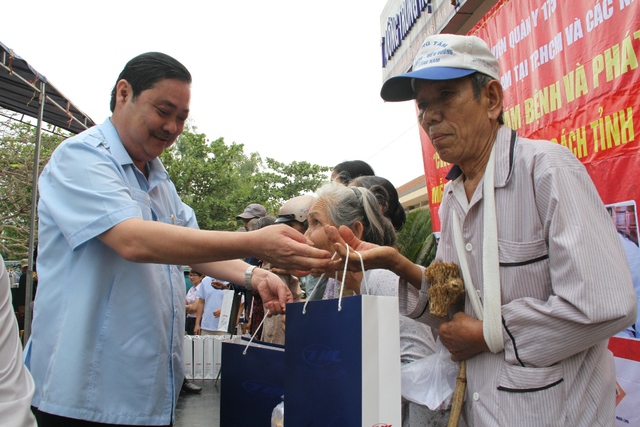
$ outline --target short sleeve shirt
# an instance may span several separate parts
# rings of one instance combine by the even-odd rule
[[[212,277],[205,277],[198,288],[198,292],[197,297],[204,300],[204,307],[200,325],[202,329],[210,331],[217,331],[219,321],[219,317],[215,317],[213,314],[214,311],[222,307],[222,302],[226,291],[217,289],[212,286]]]
[[[182,266],[130,262],[121,257],[96,237],[122,221],[134,218],[196,228],[197,224],[193,211],[181,201],[160,160],[156,159],[148,163],[148,180],[134,165],[111,122],[108,118],[103,124],[92,128],[63,142],[54,152],[39,180],[39,254],[37,267],[39,286],[34,308],[33,331],[25,359],[37,384],[33,404],[46,413],[110,424],[170,424],[183,379],[184,279]]]

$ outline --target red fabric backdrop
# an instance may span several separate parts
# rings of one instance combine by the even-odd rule
[[[586,167],[595,184],[604,203],[609,204],[640,199],[640,180],[633,175],[640,170],[640,157],[635,132],[635,124],[640,106],[640,75],[638,58],[640,50],[640,0],[559,1],[555,0],[502,0],[468,33],[484,39],[499,59],[504,93],[505,122],[521,136],[554,141],[569,148]],[[640,341],[613,338],[610,347],[616,357],[618,385],[616,425],[640,425],[638,406],[640,402]],[[420,131],[434,230],[441,230],[437,212],[441,202],[445,176],[450,166],[440,161],[425,133]]]
[[[522,136],[553,141],[568,147],[585,164],[605,204],[640,199],[639,181],[632,174],[640,168],[638,142],[635,138],[635,117],[639,108],[640,76],[638,61],[640,46],[640,0],[602,0],[598,2],[543,0],[505,0],[498,3],[469,33],[485,40],[499,60],[505,97],[505,122]],[[425,133],[421,131],[424,164],[435,232],[440,230],[440,223],[437,215],[448,165],[439,160]]]

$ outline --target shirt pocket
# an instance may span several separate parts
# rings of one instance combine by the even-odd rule
[[[152,213],[150,199],[149,195],[144,191],[134,188],[130,188],[132,198],[139,206],[141,210],[142,214],[142,220],[152,220]]]
[[[499,384],[497,388],[500,426],[565,426],[566,406],[564,372],[562,364],[540,368],[532,368],[513,365],[503,364],[500,374]]]
[[[159,219],[160,222],[162,222],[173,225],[180,226],[184,226],[186,222],[181,219],[174,216],[164,216]]]
[[[548,248],[545,241],[541,239],[536,241],[526,242],[515,242],[504,240],[498,240],[500,265],[502,267],[516,267],[530,265],[548,259]]]
[[[500,274],[502,286],[502,302],[505,304],[517,298],[529,297],[546,300],[552,292],[549,265],[549,258],[548,247],[545,240],[541,239],[529,242],[515,242],[504,240],[498,240],[499,250]]]

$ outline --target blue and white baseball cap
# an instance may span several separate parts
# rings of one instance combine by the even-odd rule
[[[481,39],[475,36],[468,36],[449,34],[438,34],[426,37],[414,61],[411,72],[392,77],[383,83],[380,95],[386,101],[403,101],[415,99],[415,93],[412,83],[412,79],[435,80],[445,80],[461,78],[477,72],[483,73],[499,81],[499,64],[486,43]]]

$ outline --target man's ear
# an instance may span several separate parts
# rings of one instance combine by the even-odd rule
[[[120,79],[116,84],[116,105],[122,105],[133,96],[133,91],[131,86],[126,79]]]
[[[360,240],[362,240],[362,237],[364,233],[364,228],[363,224],[359,221],[356,221],[352,226],[351,228],[355,236]]]
[[[484,91],[487,98],[487,103],[489,118],[497,120],[499,116],[503,109],[503,92],[501,84],[498,80],[492,80],[485,86]]]

